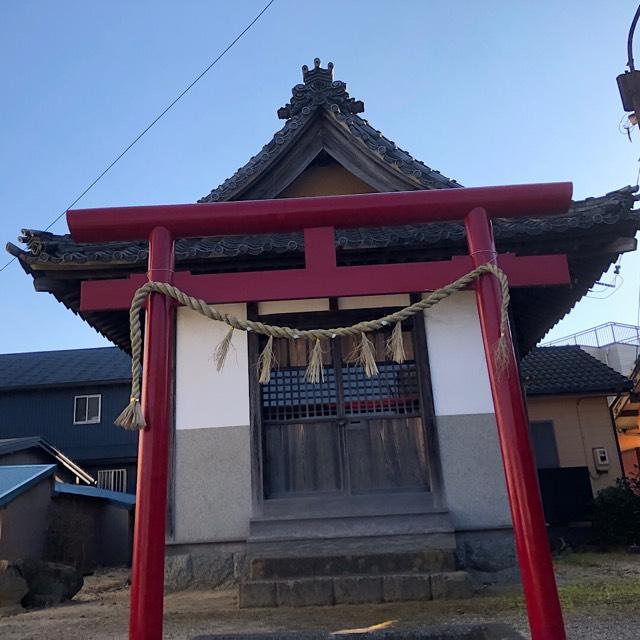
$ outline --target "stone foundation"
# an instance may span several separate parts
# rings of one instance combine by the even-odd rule
[[[198,553],[183,553],[167,556],[165,560],[165,592],[168,593],[185,590],[227,588],[236,586],[245,570],[246,561],[244,552],[236,551],[205,551]]]

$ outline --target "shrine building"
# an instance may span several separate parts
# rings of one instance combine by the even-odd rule
[[[260,384],[256,365],[266,340],[254,332],[235,331],[224,368],[216,369],[214,351],[229,329],[184,307],[176,309],[173,430],[171,440],[167,553],[172,556],[242,558],[342,556],[357,554],[443,552],[447,558],[439,569],[505,567],[513,563],[511,518],[475,296],[473,288],[455,293],[426,312],[402,323],[405,362],[391,361],[384,347],[391,331],[372,333],[378,376],[368,377],[353,357],[354,339],[336,337],[322,353],[324,380],[313,384],[304,376],[312,345],[308,340],[274,339],[275,364],[267,384]],[[333,80],[333,64],[324,69],[317,60],[312,68],[303,67],[303,83],[295,86],[290,101],[276,112],[285,125],[238,171],[201,199],[201,203],[420,190],[460,189],[464,186],[411,156],[363,119],[364,103],[349,96],[345,82]],[[574,202],[569,211],[542,218],[496,219],[493,224],[498,253],[517,256],[566,256],[570,283],[558,285],[537,284],[535,273],[512,285],[510,315],[517,351],[523,357],[585,294],[622,253],[634,250],[640,216],[633,209],[636,189],[628,188]],[[24,229],[23,248],[8,246],[39,291],[48,292],[119,348],[130,352],[128,307],[85,311],[80,307],[81,283],[128,278],[146,273],[148,250],[147,242],[76,243],[67,235]],[[335,230],[337,266],[448,262],[467,255],[464,226],[456,221]],[[177,239],[175,249],[176,273],[206,274],[301,269],[305,264],[303,232]],[[215,305],[236,316],[299,329],[339,327],[382,316],[420,299],[426,291],[418,289],[397,294],[285,300],[264,299]]]

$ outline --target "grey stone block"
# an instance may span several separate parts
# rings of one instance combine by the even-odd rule
[[[277,607],[277,592],[275,582],[269,581],[257,581],[255,582],[246,582],[240,584],[239,593],[239,608]]]
[[[228,585],[234,583],[234,558],[232,553],[209,553],[211,554],[192,555],[191,560],[193,577],[192,588],[214,588]]]
[[[233,574],[236,582],[248,575],[248,560],[246,554],[242,552],[237,552],[233,554]]]
[[[165,558],[164,579],[164,589],[166,593],[170,593],[185,590],[191,587],[193,580],[193,574],[190,554],[179,554],[181,555],[168,556]]]
[[[433,599],[461,599],[469,597],[473,594],[473,590],[470,578],[468,573],[464,571],[431,574],[431,581],[432,595]]]
[[[497,572],[517,566],[512,529],[502,531],[480,532],[463,532],[457,534],[457,553],[462,568],[485,572]]]
[[[391,575],[383,577],[383,598],[385,602],[421,601],[430,600],[432,596],[431,587],[431,580],[429,574],[416,574],[414,575]]]
[[[333,580],[335,604],[346,604],[377,603],[382,602],[382,576],[351,576],[349,577],[337,577]]]
[[[279,606],[301,607],[306,606],[318,606],[333,605],[334,601],[333,586],[333,581],[329,578],[319,578],[315,579],[301,579],[282,581],[277,581],[277,601]]]

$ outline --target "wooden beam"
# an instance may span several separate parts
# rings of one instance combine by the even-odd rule
[[[317,256],[307,268],[271,271],[194,275],[187,271],[176,272],[173,281],[174,285],[192,296],[201,298],[212,304],[391,294],[434,290],[444,286],[473,269],[471,258],[467,256],[457,256],[447,261],[340,267],[318,260]],[[512,254],[499,254],[498,264],[507,273],[511,287],[525,287],[552,285],[567,285],[571,282],[567,260],[565,255],[531,256],[518,257]],[[134,292],[148,280],[144,274],[137,274],[125,279],[84,281],[81,286],[81,311],[116,310],[129,308]]]

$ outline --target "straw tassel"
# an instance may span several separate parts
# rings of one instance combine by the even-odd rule
[[[509,362],[509,348],[507,339],[503,329],[502,329],[498,340],[494,346],[494,359],[498,372],[502,373],[507,369]]]
[[[401,320],[395,324],[395,325],[390,338],[386,343],[386,350],[388,357],[397,363],[402,364],[407,360],[404,344]]]
[[[116,419],[115,424],[127,430],[140,430],[147,426],[146,425],[139,398],[132,396],[128,405]]]
[[[234,331],[234,327],[231,327],[227,333],[224,338],[217,346],[215,350],[215,355],[216,367],[217,371],[221,371],[223,369],[231,344]]]
[[[323,363],[322,358],[322,347],[320,338],[316,338],[312,352],[310,361],[307,367],[304,378],[307,381],[315,384],[325,380]]]
[[[371,377],[375,376],[379,373],[375,358],[375,352],[373,343],[367,336],[364,332],[362,334],[357,356],[357,361],[364,369],[366,377]]]
[[[270,336],[258,359],[259,381],[260,384],[265,384],[269,383],[271,376],[271,368],[272,370],[274,356],[273,351],[273,336]]]

